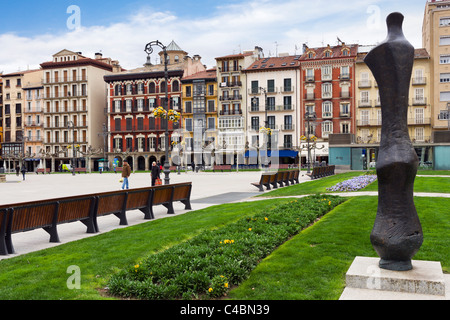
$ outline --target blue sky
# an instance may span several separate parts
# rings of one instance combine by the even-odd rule
[[[191,55],[199,54],[208,67],[213,66],[215,57],[252,49],[256,46],[263,47],[265,56],[273,56],[279,53],[298,54],[304,42],[311,47],[337,44],[337,37],[347,43],[374,44],[383,40],[386,35],[385,18],[390,12],[399,11],[405,15],[404,29],[406,36],[415,47],[422,47],[421,34],[423,14],[426,0],[316,0],[312,2],[305,0],[226,0],[222,1],[202,0],[191,1],[159,0],[110,1],[84,0],[1,1],[0,38],[0,70],[6,73],[21,70],[38,68],[40,63],[51,60],[51,55],[63,49],[83,52],[87,56],[93,57],[94,52],[101,51],[104,55],[118,60],[124,68],[131,69],[141,66],[147,57],[143,51],[145,44],[153,40],[159,40],[166,44],[173,40]],[[73,5],[80,11],[67,11]]]

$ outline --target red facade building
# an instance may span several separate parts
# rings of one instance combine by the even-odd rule
[[[300,126],[301,134],[307,136],[308,134],[316,136],[321,141],[328,141],[330,134],[347,133],[351,134],[356,132],[355,116],[355,100],[354,96],[355,84],[355,62],[358,49],[358,45],[347,45],[343,43],[341,45],[332,47],[309,48],[305,46],[304,52],[300,59],[301,63],[301,75],[302,79],[301,90],[301,105]],[[308,130],[308,119],[309,121],[309,133]]]

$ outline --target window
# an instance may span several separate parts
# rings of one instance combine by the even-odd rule
[[[192,101],[186,101],[185,104],[185,111],[186,113],[190,113],[194,112],[192,110]]]
[[[185,120],[185,127],[186,131],[190,131],[189,132],[193,131],[193,119],[189,118],[188,118],[186,119]]]
[[[275,130],[275,116],[268,116],[268,127],[273,130],[274,128]]]
[[[208,129],[215,129],[215,118],[211,117],[206,119],[208,120],[207,121]]]
[[[333,109],[332,103],[329,101],[327,101],[322,104],[322,118],[332,118],[333,116],[333,112],[332,107]]]
[[[450,115],[449,111],[445,110],[440,110],[440,112],[438,116],[438,120],[450,120]]]
[[[259,111],[259,98],[257,97],[255,97],[251,99],[251,111]]]
[[[326,138],[331,133],[333,133],[333,123],[330,121],[326,121],[322,123],[322,137]]]
[[[284,86],[283,90],[284,92],[288,92],[292,91],[291,82],[291,78],[287,78],[285,79],[284,80]]]
[[[115,131],[121,131],[121,120],[120,118],[116,118],[115,121]]]
[[[292,135],[284,135],[283,147],[286,149],[292,148]]]
[[[291,115],[288,115],[284,116],[284,130],[292,130],[293,128],[292,120],[292,116]]]
[[[260,127],[259,124],[259,117],[251,117],[251,129],[257,131],[258,131]]]
[[[350,104],[348,103],[342,103],[341,102],[340,109],[341,116],[349,116],[350,114]]]
[[[251,81],[251,93],[253,94],[257,94],[259,91],[259,84],[257,80],[255,81]]]
[[[440,92],[440,101],[450,101],[450,92]]]
[[[332,67],[328,65],[322,67],[322,80],[331,80],[332,78]]]
[[[284,97],[283,98],[283,102],[284,110],[291,110],[293,109],[292,104],[292,97],[290,96],[286,96]]]
[[[424,128],[422,127],[418,127],[420,128],[415,128],[415,140],[418,141],[424,141]]]
[[[350,124],[346,122],[342,122],[344,123],[341,123],[341,133],[350,133]]]
[[[343,79],[349,79],[350,75],[349,66],[345,66],[341,67],[341,74],[340,78]],[[346,50],[345,52],[347,52]]]
[[[440,58],[440,64],[450,64],[450,55],[441,55]]]
[[[361,103],[368,103],[369,101],[369,92],[367,91],[361,91],[360,95],[361,99]]]
[[[450,45],[450,36],[441,36],[440,39],[440,41],[439,45]]]
[[[322,98],[327,99],[332,98],[332,84],[330,83],[323,83],[322,86]]]
[[[445,83],[450,82],[450,73],[441,73],[440,76],[440,83]]]
[[[274,93],[275,91],[275,80],[271,79],[272,80],[267,80],[267,92]]]
[[[370,116],[369,111],[367,110],[361,110],[360,115],[360,124],[363,125],[367,125],[369,124]]]
[[[126,129],[127,131],[131,131],[132,129],[132,118],[127,118],[126,121]]]
[[[415,114],[414,123],[417,124],[423,124],[424,122],[424,109],[422,108],[418,108],[416,109],[415,110]]]
[[[267,100],[267,104],[266,109],[270,111],[274,111],[275,109],[275,97],[268,97]]]
[[[314,69],[307,69],[306,72],[306,81],[314,81]]]
[[[450,18],[448,17],[442,17],[444,18],[440,18],[440,25],[441,27],[450,26]]]

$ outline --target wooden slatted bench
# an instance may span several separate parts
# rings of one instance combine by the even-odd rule
[[[87,169],[85,168],[75,168],[74,171],[79,173],[84,172],[86,174],[87,173]]]
[[[221,170],[219,171],[223,172],[225,170],[232,172],[231,171],[231,165],[214,165],[213,168],[213,172]]]
[[[335,167],[333,164],[332,166],[318,167],[314,167],[312,172],[310,174],[306,174],[312,179],[316,179],[332,175],[336,174],[335,173]]]
[[[50,174],[50,168],[39,168],[36,170],[36,174],[42,173],[43,174],[47,173]]]
[[[262,192],[264,191],[264,188],[262,187],[266,187],[267,190],[271,190],[271,183],[270,183],[272,175],[263,173],[261,176],[260,181],[258,182],[250,183],[255,186]]]
[[[168,214],[174,214],[173,201],[181,201],[185,206],[185,210],[191,210],[190,200],[192,183],[180,183],[178,184],[150,187],[91,194],[7,205],[0,206],[0,256],[14,253],[11,234],[42,228],[50,234],[50,242],[60,242],[57,228],[58,224],[80,221],[87,227],[87,233],[95,233],[99,232],[97,217],[109,214],[114,214],[120,219],[120,225],[127,225],[126,211],[138,209],[143,212],[145,219],[154,219],[152,206],[161,204],[168,208]]]

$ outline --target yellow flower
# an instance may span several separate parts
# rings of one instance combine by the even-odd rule
[[[265,217],[265,221],[268,221],[268,219],[269,218]]]
[[[331,205],[331,201],[329,201],[328,205]]]
[[[228,288],[228,283],[224,283],[224,287],[227,288]]]
[[[212,292],[214,290],[210,287],[208,290],[208,292]]]
[[[135,265],[136,270],[138,267],[139,269],[139,264]]]
[[[250,231],[253,229],[251,228],[247,229]]]

